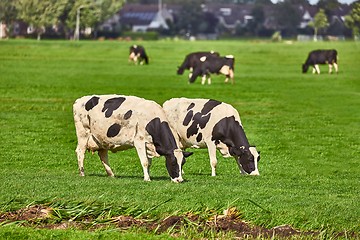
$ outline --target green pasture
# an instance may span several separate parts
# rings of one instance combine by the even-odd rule
[[[51,41],[9,40],[0,42],[0,213],[24,207],[37,201],[50,200],[68,202],[93,202],[114,206],[114,213],[118,205],[143,209],[148,217],[158,217],[208,209],[220,212],[230,206],[236,207],[242,214],[243,219],[254,224],[270,228],[275,226],[287,224],[301,230],[313,230],[330,232],[360,232],[360,44],[353,42],[289,42],[275,43],[259,41],[154,41],[146,42],[92,41]],[[152,182],[144,182],[141,164],[134,149],[109,155],[110,163],[117,178],[108,178],[96,154],[87,153],[85,161],[85,177],[79,177],[75,152],[76,138],[71,107],[76,98],[86,95],[111,93],[134,95],[153,100],[161,104],[172,97],[211,98],[230,103],[239,111],[249,142],[261,151],[259,166],[260,176],[241,176],[234,159],[225,159],[218,155],[217,177],[212,177],[207,150],[196,149],[185,165],[184,183],[176,184],[170,181],[163,158],[154,159],[150,174]],[[190,85],[187,81],[187,72],[181,76],[175,74],[186,53],[200,50],[215,50],[224,55],[231,54],[235,56],[235,85],[224,84],[224,76],[212,76],[212,85],[200,85],[200,79]],[[0,238],[33,238],[81,239],[113,237],[136,238],[132,233],[105,232],[92,233],[75,230],[38,230],[0,225]],[[301,65],[305,60],[309,51],[318,48],[336,48],[339,54],[339,74],[327,74],[328,66],[321,66],[322,75],[301,74]],[[142,44],[150,57],[150,65],[136,66],[128,63],[128,48],[133,43]],[[158,240],[167,237],[152,235]]]

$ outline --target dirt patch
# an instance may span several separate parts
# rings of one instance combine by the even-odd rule
[[[181,229],[185,230],[191,228],[200,233],[206,229],[217,233],[232,232],[236,238],[282,238],[287,239],[293,237],[316,237],[320,233],[315,231],[302,232],[287,225],[278,226],[270,229],[253,225],[241,219],[240,215],[235,208],[228,209],[221,215],[215,215],[204,217],[191,213],[188,213],[182,216],[169,216],[163,219],[156,220],[138,219],[131,216],[118,216],[105,219],[101,222],[95,222],[98,216],[88,216],[79,220],[65,219],[54,218],[53,209],[47,206],[35,205],[12,212],[7,212],[0,215],[0,224],[4,224],[18,222],[19,225],[37,228],[60,229],[66,229],[73,228],[92,231],[93,230],[103,228],[110,226],[125,230],[132,228],[143,228],[151,232],[160,233],[168,232],[169,234],[178,235]],[[359,237],[356,233],[351,234],[354,238]],[[341,237],[341,232],[336,236]]]
[[[9,222],[22,221],[32,221],[40,219],[45,219],[49,217],[50,217],[50,213],[53,211],[51,209],[45,206],[38,205],[34,205],[27,208],[21,209],[14,212],[8,212],[1,215],[0,216],[0,222],[11,221]]]

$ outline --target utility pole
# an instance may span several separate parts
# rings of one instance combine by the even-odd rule
[[[162,10],[162,0],[159,0],[158,3],[158,10],[160,14]]]
[[[74,36],[74,40],[79,40],[80,38],[80,10],[85,7],[82,5],[78,7],[77,10],[76,22],[76,26]]]

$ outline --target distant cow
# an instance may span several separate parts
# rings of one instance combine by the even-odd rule
[[[148,57],[143,46],[139,45],[132,45],[129,50],[130,51],[129,58],[129,62],[133,62],[136,64],[148,64],[149,62]]]
[[[302,66],[302,73],[306,73],[310,65],[311,66],[313,67],[313,74],[315,73],[320,74],[320,70],[318,64],[328,64],[329,68],[329,73],[332,73],[332,67],[334,66],[336,73],[338,73],[337,56],[337,51],[333,49],[331,50],[315,50],[310,52],[305,63]]]
[[[191,77],[194,67],[200,64],[200,58],[210,56],[220,56],[219,53],[212,51],[208,52],[195,52],[187,54],[181,66],[179,68],[178,66],[177,74],[182,75],[185,69],[186,70],[190,70],[189,78],[191,78]]]
[[[115,152],[124,150],[135,147],[143,168],[144,176],[144,181],[150,181],[149,171],[153,157],[165,156],[167,169],[172,181],[177,182],[182,182],[182,166],[185,162],[185,157],[192,155],[179,150],[178,136],[174,137],[174,131],[169,125],[165,114],[161,106],[154,102],[133,96],[111,95],[96,95],[92,96],[85,96],[76,100],[73,106],[74,119],[78,143],[76,150],[80,175],[84,177],[84,167],[83,163],[86,150],[93,152],[98,151],[98,154],[106,171],[109,176],[114,176],[108,161],[108,150]]]
[[[181,148],[184,149],[191,147],[198,148],[207,148],[209,154],[212,171],[212,176],[217,175],[215,170],[217,165],[216,150],[217,148],[224,157],[235,157],[241,173],[253,175],[259,175],[257,164],[260,158],[260,154],[255,147],[250,146],[241,123],[240,117],[237,111],[231,105],[211,99],[198,99],[174,98],[167,101],[162,105],[164,109],[171,127],[175,129],[180,138]]]
[[[210,74],[220,74],[220,73],[227,76],[226,77],[225,82],[228,82],[229,78],[231,79],[232,83],[234,83],[234,72],[235,58],[231,55],[230,55],[223,57],[215,56],[211,55],[213,56],[205,56],[200,58],[200,62],[201,63],[196,66],[195,67],[192,75],[189,80],[190,84],[194,82],[198,76],[202,76],[202,84],[205,84],[207,78],[208,80],[208,84],[211,84],[211,81]]]

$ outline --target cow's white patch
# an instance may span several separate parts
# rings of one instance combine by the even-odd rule
[[[132,61],[134,61],[135,54],[136,53],[132,52],[131,53],[129,56],[129,62]]]
[[[155,144],[149,143],[144,144],[146,145],[146,150],[148,159],[149,158],[160,157],[160,156],[156,151],[156,149],[154,145]]]
[[[200,61],[205,62],[207,58],[208,57],[204,56],[200,58]]]
[[[250,175],[260,175],[258,169],[258,162],[259,154],[255,147],[249,147],[249,149],[251,153],[254,157],[254,160],[255,170],[250,173]]]
[[[229,75],[230,73],[230,67],[226,65],[225,65],[220,69],[220,73],[221,73],[225,75]]]
[[[228,58],[232,58],[233,60],[234,56],[232,55],[227,55],[224,57]]]

